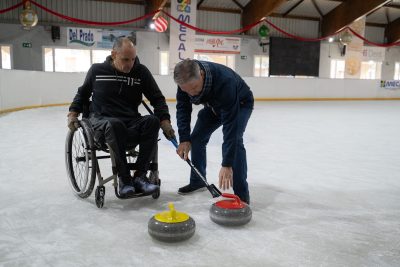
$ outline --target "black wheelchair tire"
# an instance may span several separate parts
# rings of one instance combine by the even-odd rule
[[[161,185],[161,181],[158,176],[158,170],[156,173],[152,172],[150,172],[150,182],[159,186],[159,190],[158,190],[152,194],[152,198],[154,199],[158,199],[160,196]]]
[[[82,198],[86,198],[90,196],[94,188],[96,176],[97,161],[96,158],[96,152],[93,148],[93,141],[88,128],[87,122],[80,121],[81,127],[74,131],[68,131],[66,139],[65,149],[66,151],[65,156],[65,160],[69,181],[72,189],[76,195]]]

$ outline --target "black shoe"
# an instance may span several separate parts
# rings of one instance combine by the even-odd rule
[[[205,185],[201,186],[193,186],[190,184],[187,185],[178,189],[178,194],[185,195],[185,194],[189,194],[195,192],[205,191],[206,190],[206,186]]]
[[[125,178],[119,177],[118,180],[118,192],[121,197],[127,197],[131,196],[135,194],[135,190],[131,177]]]
[[[146,195],[151,194],[159,190],[160,189],[158,185],[152,184],[146,176],[147,175],[143,174],[142,175],[135,177],[134,180],[133,184],[136,190],[136,192],[145,194]]]
[[[248,206],[250,203],[250,197],[248,196],[244,197],[242,197],[240,198],[242,202],[245,202]]]

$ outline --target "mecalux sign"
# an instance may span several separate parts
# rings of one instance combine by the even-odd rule
[[[400,80],[381,80],[381,84],[380,86],[381,88],[390,89],[400,89]]]
[[[183,25],[182,25],[171,19],[170,22],[170,73],[172,73],[174,68],[177,63],[187,58],[193,58],[194,52],[195,31]],[[196,25],[196,18],[197,0],[171,0],[171,15],[181,21],[187,24],[194,26]]]

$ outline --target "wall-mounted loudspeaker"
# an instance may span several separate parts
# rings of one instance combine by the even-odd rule
[[[60,40],[60,27],[58,26],[51,26],[51,36],[54,43],[55,41],[56,40]]]

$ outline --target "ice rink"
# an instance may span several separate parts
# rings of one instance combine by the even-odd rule
[[[64,146],[67,129],[66,124],[67,106],[26,110],[0,115],[0,266],[212,266],[400,266],[400,101],[321,101],[317,102],[257,102],[245,134],[249,171],[248,176],[253,217],[249,224],[235,228],[226,228],[213,223],[209,218],[209,206],[216,201],[207,191],[186,196],[177,195],[177,189],[188,182],[189,166],[176,155],[174,147],[160,135],[159,150],[159,166],[162,183],[160,199],[155,200],[149,197],[121,201],[115,197],[111,183],[106,184],[106,199],[102,210],[96,207],[93,194],[87,199],[80,199],[73,194],[67,179],[64,160]],[[152,215],[168,209],[168,202],[173,202],[177,210],[187,213],[196,221],[196,234],[190,239],[181,243],[169,244],[153,240],[147,233],[147,224]],[[220,128],[213,136],[208,147],[208,181],[216,185],[221,159],[222,134]],[[168,103],[175,124],[175,103]],[[102,160],[100,166],[109,166],[109,160]],[[104,168],[107,176],[112,172],[109,168]]]

